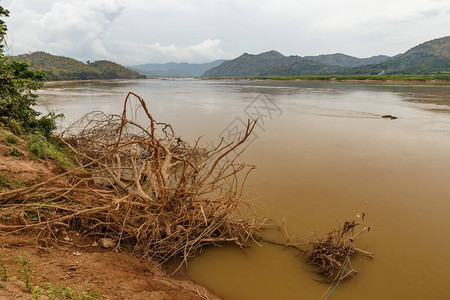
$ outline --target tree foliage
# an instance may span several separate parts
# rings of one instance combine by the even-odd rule
[[[1,18],[0,20],[0,54],[1,52],[0,56],[3,53],[4,43],[6,36],[7,27],[5,23]],[[8,17],[9,15],[9,11],[0,6],[0,17]]]
[[[57,116],[54,113],[38,119],[39,113],[32,108],[36,103],[37,96],[35,93],[37,89],[41,88],[45,79],[45,73],[30,70],[27,63],[7,59],[4,54],[6,43],[7,26],[2,18],[9,16],[9,11],[0,6],[0,37],[0,125],[7,127],[16,133],[26,132],[38,130],[48,136],[55,127],[54,120]]]

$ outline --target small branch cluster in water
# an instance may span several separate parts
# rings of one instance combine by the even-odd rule
[[[357,219],[350,222],[345,222],[343,226],[332,230],[326,234],[317,236],[308,243],[311,249],[305,250],[310,262],[318,266],[317,271],[327,279],[333,278],[333,280],[338,279],[335,277],[341,276],[340,281],[357,272],[352,268],[351,257],[360,254],[373,258],[373,254],[362,250],[358,248],[354,245],[354,241],[363,233],[370,230],[370,226],[361,228],[362,224],[357,222]],[[362,212],[362,220],[365,213]]]
[[[356,274],[356,270],[352,267],[351,258],[359,254],[370,258],[374,258],[374,254],[363,250],[355,246],[355,241],[364,233],[370,231],[370,226],[364,226],[365,213],[363,209],[354,220],[345,222],[343,226],[335,228],[324,234],[316,234],[306,242],[298,243],[293,243],[289,242],[290,238],[289,234],[283,222],[283,228],[288,240],[287,244],[270,241],[267,242],[282,246],[295,248],[308,258],[309,262],[317,266],[316,271],[323,276],[325,282],[331,282],[340,281],[350,277],[351,275]]]
[[[242,246],[248,239],[257,239],[263,222],[255,218],[241,215],[238,210],[243,205],[251,206],[242,197],[243,188],[247,177],[253,166],[236,162],[236,150],[248,139],[257,122],[248,122],[246,130],[236,141],[226,144],[222,141],[212,151],[199,147],[199,140],[192,146],[177,137],[170,124],[156,122],[148,110],[144,99],[130,92],[125,101],[122,115],[109,115],[99,112],[86,115],[63,133],[65,143],[78,155],[80,167],[31,187],[0,193],[0,204],[5,208],[0,214],[18,213],[22,218],[13,224],[2,225],[2,229],[12,232],[31,229],[37,230],[37,240],[46,242],[55,237],[60,229],[75,229],[88,236],[117,238],[117,247],[126,246],[136,252],[163,262],[172,257],[182,256],[185,260],[203,246],[221,242],[234,242]],[[144,124],[137,121],[138,116],[148,121]],[[69,178],[68,182],[62,184],[63,178]],[[25,216],[36,216],[32,219]]]

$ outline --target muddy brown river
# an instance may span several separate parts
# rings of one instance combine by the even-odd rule
[[[242,129],[247,119],[259,117],[259,122],[241,160],[258,166],[248,181],[246,197],[259,207],[258,214],[281,223],[285,220],[286,228],[293,240],[301,241],[315,232],[324,232],[353,218],[367,202],[366,223],[373,228],[356,243],[360,248],[376,253],[373,260],[362,257],[352,260],[357,275],[339,284],[331,299],[450,299],[450,85],[369,84],[357,83],[259,81],[211,81],[182,79],[171,80],[110,81],[48,84],[40,93],[39,110],[52,109],[66,114],[63,127],[91,110],[120,113],[123,100],[129,90],[143,96],[155,119],[171,123],[179,135],[190,141],[202,135],[205,142],[217,142],[222,138],[230,140]],[[206,287],[224,299],[320,299],[328,288],[301,255],[293,249],[262,243],[245,249],[229,246],[208,248],[188,263],[187,274],[193,281]],[[284,231],[274,229],[265,232],[265,239],[281,242],[287,241]],[[381,118],[390,114],[398,119]]]

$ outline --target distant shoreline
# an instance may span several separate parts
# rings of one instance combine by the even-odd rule
[[[450,85],[450,75],[395,75],[390,78],[386,76],[381,77],[376,75],[361,76],[357,75],[358,76],[274,76],[252,77],[207,77],[165,78],[130,78],[108,79],[71,80],[51,81],[45,81],[43,86],[49,86],[58,84],[92,82],[111,81],[134,80],[143,80],[147,79],[166,80],[186,79],[209,80],[228,80],[237,81],[241,80],[260,81],[313,81],[351,83],[359,82],[362,83],[375,83],[398,84],[439,84]]]
[[[62,80],[44,81],[44,86],[48,85],[52,85],[60,83],[68,83],[87,82],[91,82],[108,81],[112,81],[131,80],[139,80],[148,79],[146,78],[116,78],[112,79],[93,79],[75,80]]]
[[[202,80],[244,80],[267,81],[316,81],[339,82],[353,82],[376,83],[409,83],[413,84],[422,83],[431,83],[450,84],[450,75],[334,75],[329,75],[325,76],[272,76],[250,77],[203,77]]]

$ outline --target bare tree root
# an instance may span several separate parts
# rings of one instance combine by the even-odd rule
[[[106,115],[98,111],[87,115],[75,123],[62,134],[61,141],[71,148],[78,156],[79,168],[57,176],[52,179],[30,187],[0,193],[0,216],[5,219],[15,215],[14,221],[0,223],[1,231],[14,232],[25,230],[35,230],[37,240],[46,242],[54,238],[60,229],[75,229],[87,235],[117,238],[116,250],[124,246],[132,248],[135,252],[162,262],[172,257],[182,256],[185,261],[203,246],[223,242],[233,242],[242,246],[250,239],[258,239],[263,223],[260,219],[239,213],[242,205],[251,206],[241,198],[246,179],[253,166],[235,162],[240,153],[236,150],[247,140],[256,125],[256,121],[248,122],[246,130],[233,143],[226,143],[222,140],[214,149],[199,148],[199,139],[193,146],[176,137],[171,124],[155,122],[142,98],[130,92],[125,100],[122,115]],[[69,186],[55,186],[55,181],[61,177],[68,178]],[[147,120],[147,124],[138,123],[137,118]]]

